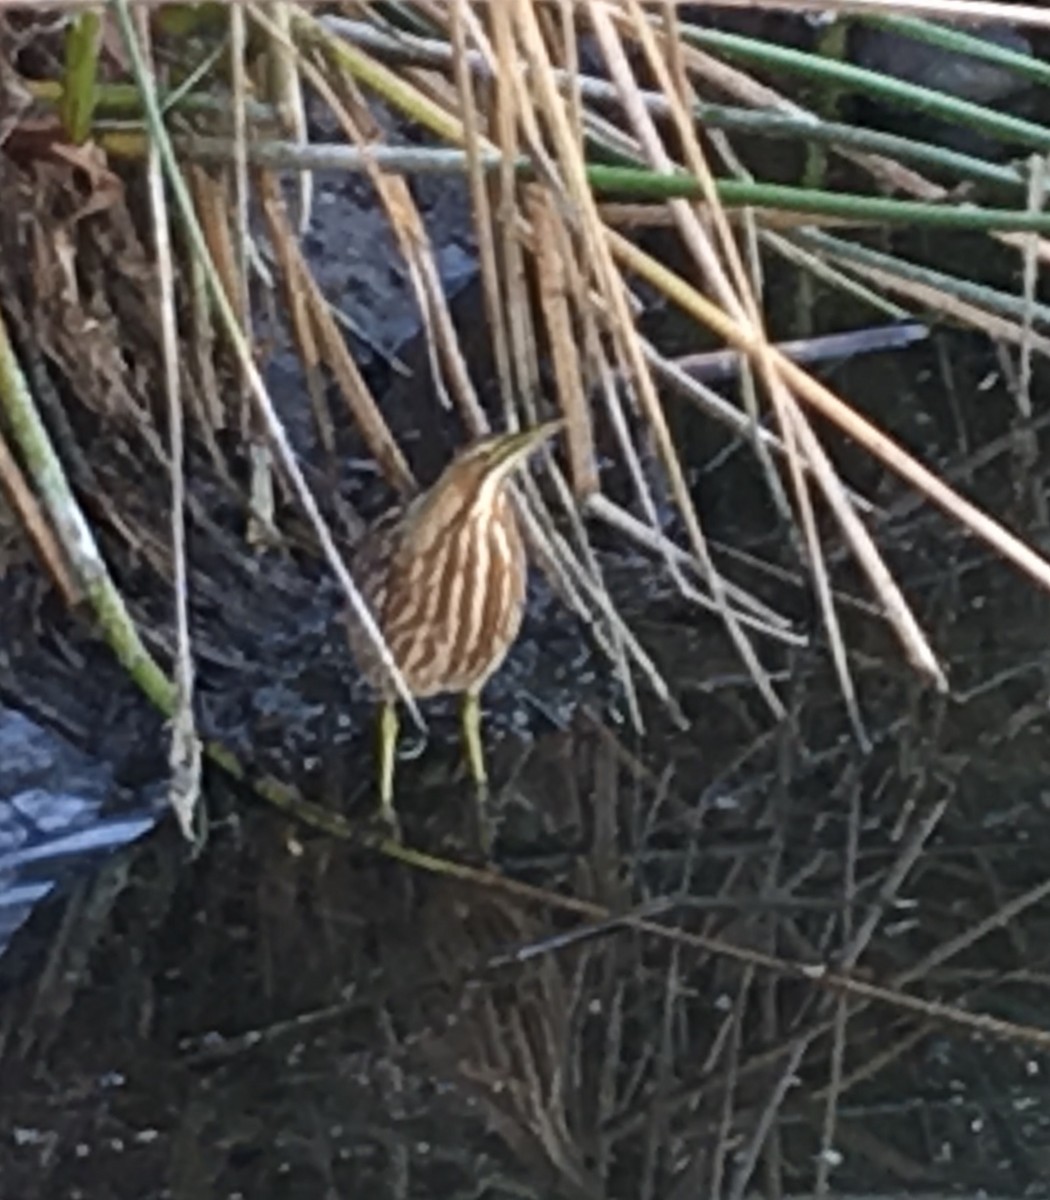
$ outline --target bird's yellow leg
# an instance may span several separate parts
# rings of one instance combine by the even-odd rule
[[[487,790],[487,777],[480,728],[480,695],[474,691],[468,691],[464,696],[462,704],[462,728],[468,763],[472,777],[479,790]]]
[[[381,707],[379,725],[379,769],[380,813],[385,823],[399,836],[399,826],[393,800],[393,786],[399,722],[396,706],[393,702],[384,702]]]
[[[481,732],[480,695],[475,691],[469,691],[464,694],[462,705],[462,729],[468,764],[476,790],[478,825],[479,838],[483,852],[487,855],[491,847],[491,828],[487,809],[488,789],[488,779],[485,764]]]

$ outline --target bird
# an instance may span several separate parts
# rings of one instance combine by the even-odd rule
[[[432,486],[403,506],[396,506],[381,514],[350,551],[348,562],[351,575],[383,635],[410,695],[419,700],[446,693],[460,694],[462,733],[467,761],[476,790],[483,840],[488,836],[485,809],[488,782],[481,736],[480,693],[501,665],[520,632],[526,599],[527,559],[514,501],[506,485],[531,454],[565,425],[558,418],[524,430],[485,436],[467,445],[450,462]],[[350,611],[347,620],[350,651],[360,671],[380,696],[379,735],[379,814],[386,828],[401,839],[394,801],[394,769],[399,727],[396,689],[361,621]]]

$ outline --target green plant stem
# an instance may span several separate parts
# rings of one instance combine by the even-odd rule
[[[86,11],[75,18],[66,29],[65,42],[64,71],[59,109],[65,131],[74,144],[81,145],[90,135],[96,99],[98,62],[101,33],[101,20],[98,12]]]
[[[921,19],[884,14],[859,14],[855,19],[864,24],[880,28],[957,53],[994,63],[1036,83],[1050,86],[1050,66],[1031,55],[1011,49],[972,35],[952,27]]]
[[[1016,167],[994,163],[931,143],[818,118],[810,113],[796,114],[698,102],[691,107],[697,123],[709,128],[775,138],[794,139],[869,152],[942,169],[957,178],[999,184],[1013,188],[1026,188],[1027,179]],[[423,39],[401,34],[394,37],[369,23],[335,16],[322,16],[321,26],[340,37],[399,63],[449,68],[454,51],[449,43],[435,39]],[[623,100],[613,82],[556,68],[552,73],[561,88],[577,87],[583,100],[620,107]],[[657,91],[639,89],[639,99],[653,115],[667,116],[672,109],[666,96]],[[482,56],[468,52],[466,61],[482,78],[487,76]]]
[[[94,106],[96,114],[106,114],[112,117],[143,118],[143,104],[140,91],[134,83],[96,82]],[[215,96],[193,91],[186,92],[181,85],[169,91],[158,91],[158,97],[162,108],[166,111],[171,108],[186,112],[212,113],[229,116],[231,100],[225,95]],[[63,93],[63,82],[49,79],[23,80],[26,88],[36,101],[46,105],[60,105]],[[245,101],[247,114],[255,121],[277,127],[278,117],[272,105],[249,98]]]
[[[931,143],[893,134],[813,117],[701,103],[692,106],[697,123],[712,129],[774,139],[800,139],[809,143],[882,155],[944,172],[953,179],[978,182],[1019,191],[1027,188],[1026,176],[1013,165],[996,163]],[[142,116],[142,100],[135,84],[101,83],[96,85],[95,113],[138,118]],[[229,101],[223,97],[191,92],[185,95],[160,93],[162,107],[188,112],[229,114]],[[598,102],[619,103],[615,87],[606,81],[585,77],[578,80],[583,98]],[[62,97],[62,83],[50,80],[28,80],[25,85],[37,101],[56,106]],[[249,98],[245,102],[246,112],[253,122],[268,128],[276,128],[279,120],[272,106]],[[664,115],[670,110],[666,98],[657,92],[642,92],[642,102],[656,115]],[[354,27],[361,23],[327,18],[334,27],[337,22]],[[96,132],[108,132],[104,123],[96,123]]]
[[[20,366],[5,325],[0,314],[0,406],[24,462],[98,622],[101,633],[129,675],[156,706],[167,715],[174,713],[176,697],[175,687],[149,653],[141,639],[122,596],[110,574],[90,528],[74,496]]]
[[[1050,151],[1050,128],[954,97],[943,92],[890,78],[877,72],[850,64],[821,59],[816,55],[727,32],[703,29],[682,23],[679,28],[684,39],[709,50],[720,51],[734,58],[813,79],[839,84],[880,98],[899,107],[921,111],[993,136],[1007,142],[1043,152]]]

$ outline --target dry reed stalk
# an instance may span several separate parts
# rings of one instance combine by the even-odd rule
[[[324,363],[332,373],[364,441],[389,483],[402,495],[411,495],[416,489],[415,480],[400,448],[358,368],[315,278],[309,269],[287,213],[277,180],[266,172],[258,177],[258,189],[271,243],[275,252],[289,307],[299,312],[305,335],[310,345],[316,348],[319,363]]]
[[[83,598],[83,591],[70,571],[58,541],[42,509],[26,479],[0,428],[0,485],[15,515],[21,522],[30,542],[34,547],[45,570],[59,591],[68,607],[75,608]]]

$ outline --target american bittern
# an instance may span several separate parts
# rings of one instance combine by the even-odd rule
[[[524,544],[506,483],[527,456],[563,424],[558,419],[525,431],[485,437],[460,452],[430,489],[407,505],[384,513],[353,549],[350,570],[371,610],[413,698],[426,698],[442,693],[462,693],[462,727],[467,759],[481,802],[488,786],[480,730],[480,691],[500,665],[519,633],[524,608],[527,568]],[[396,692],[361,624],[351,616],[349,626],[350,647],[362,672],[381,694],[379,787],[381,815],[391,828],[398,829],[393,800],[393,780],[398,728]]]

